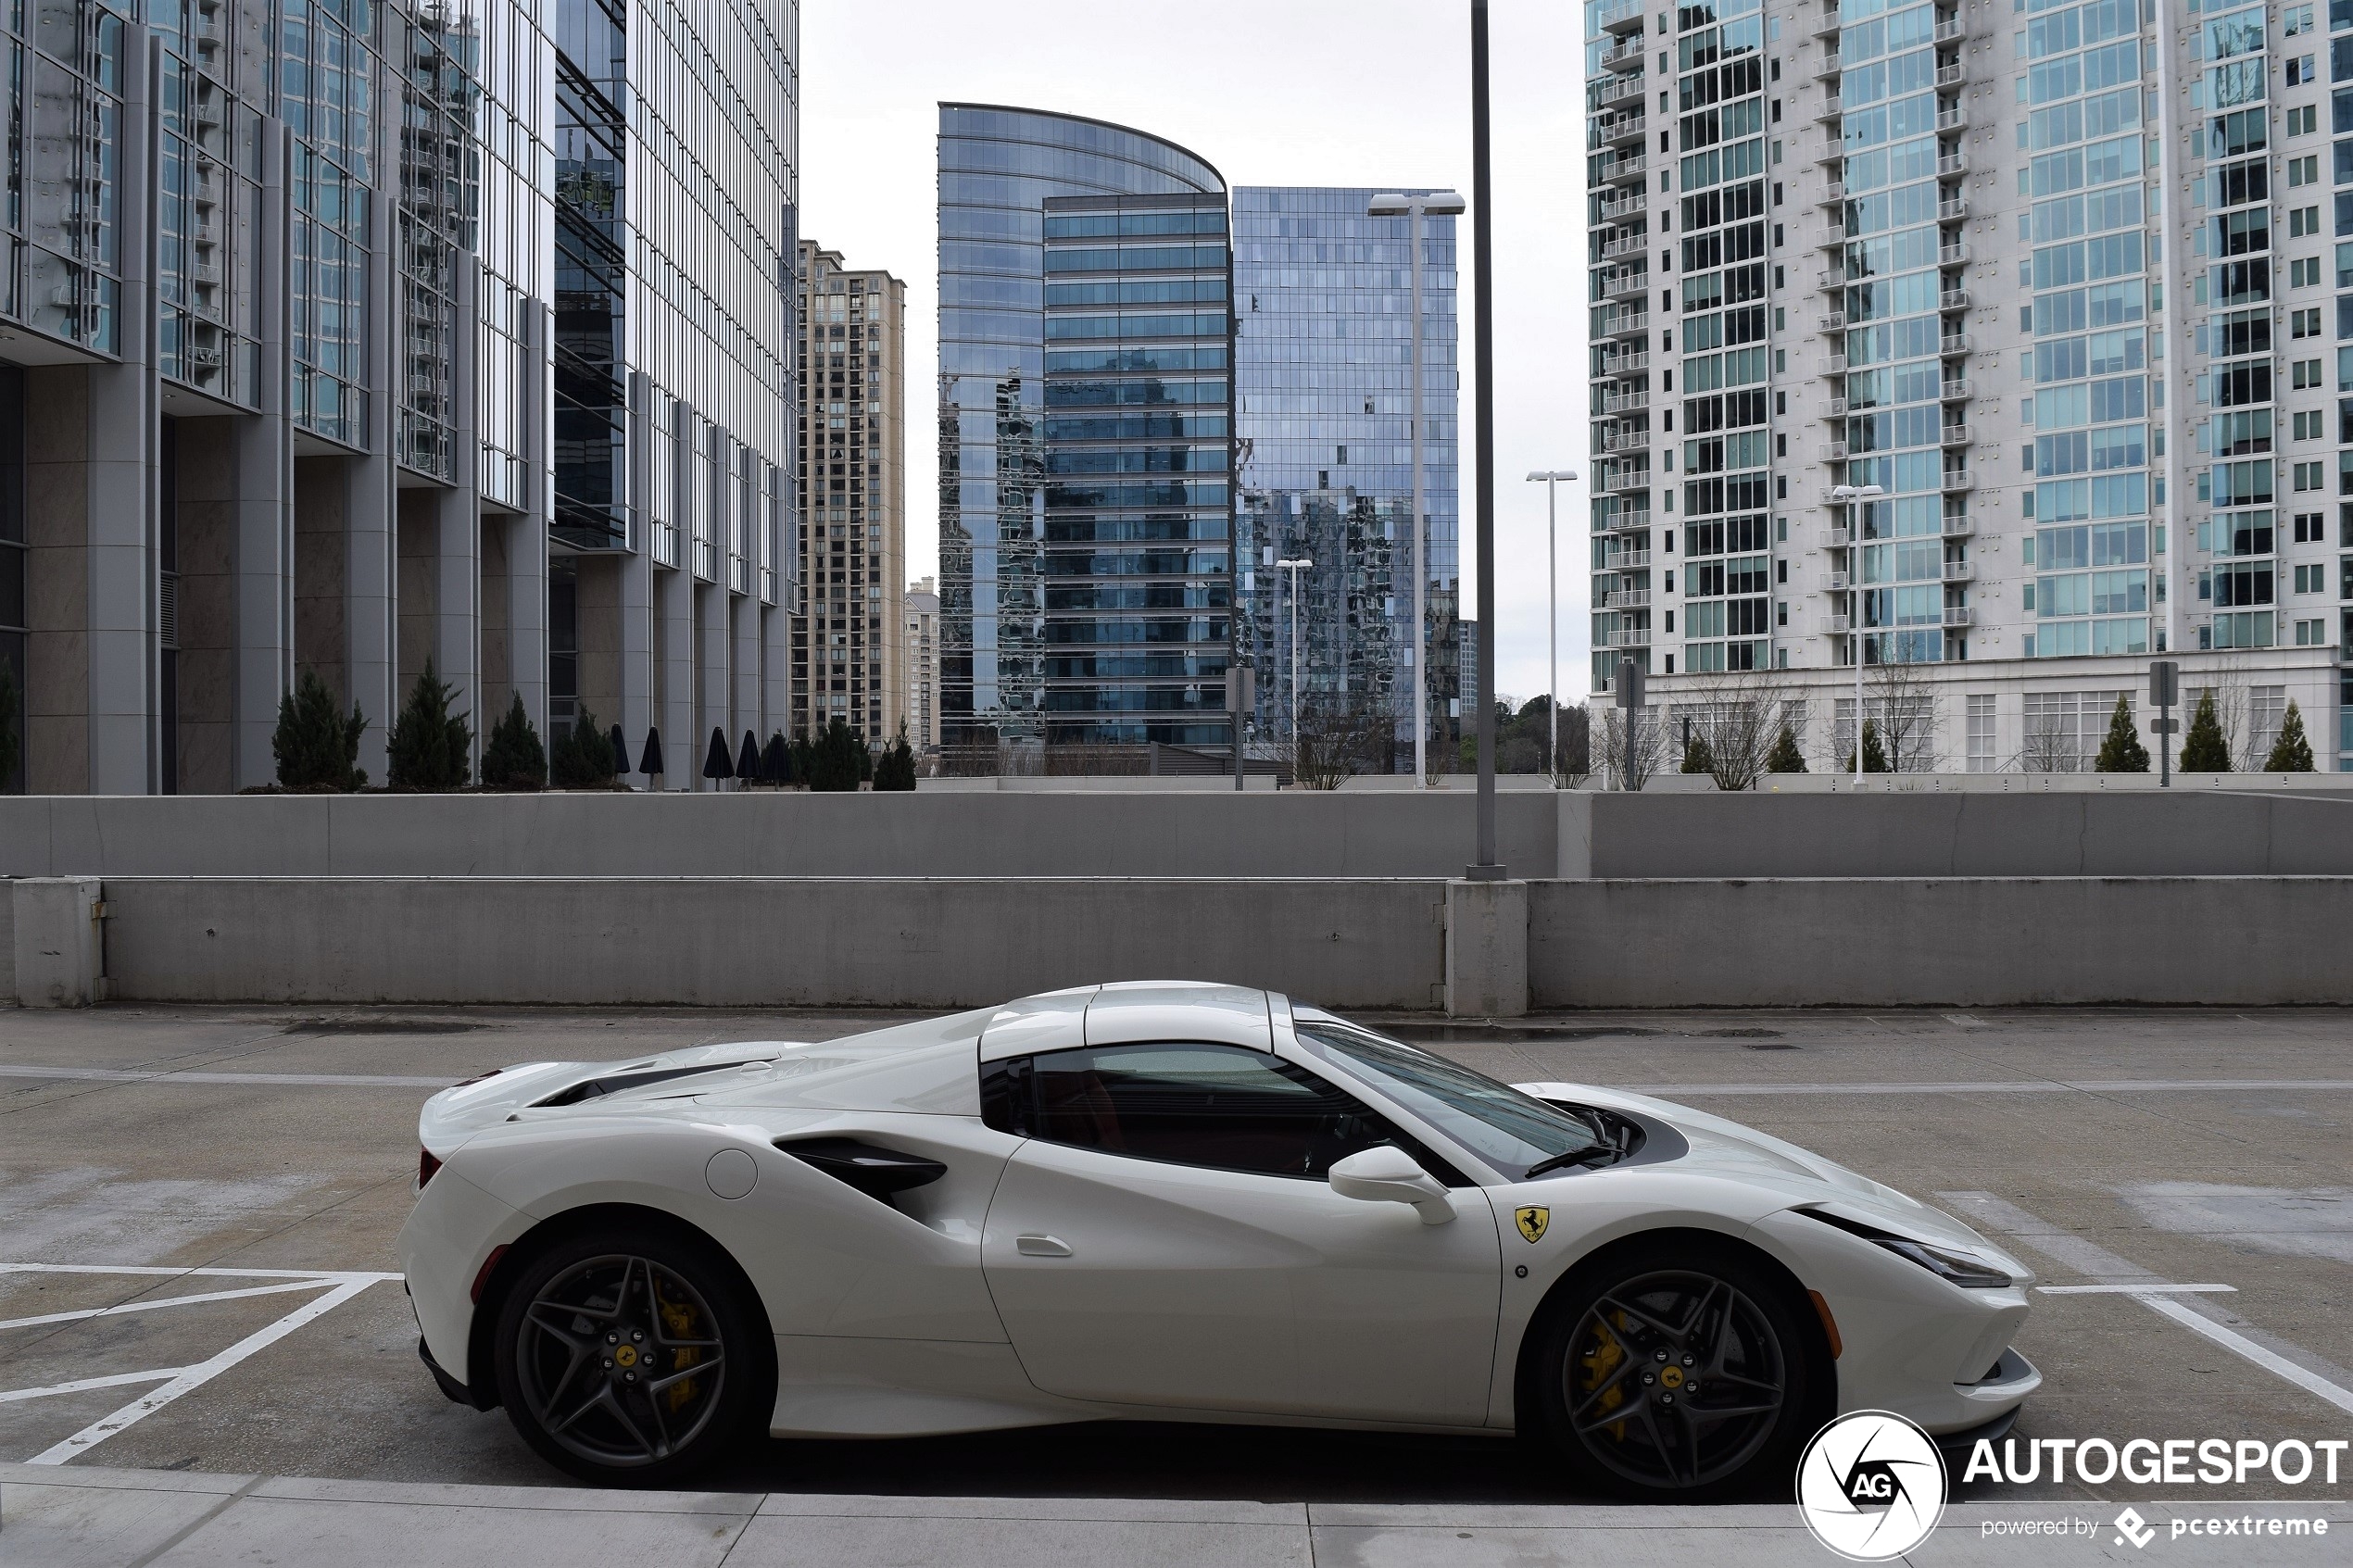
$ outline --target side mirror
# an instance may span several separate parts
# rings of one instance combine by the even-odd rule
[[[1415,1207],[1424,1224],[1441,1224],[1456,1217],[1444,1185],[1425,1171],[1412,1156],[1397,1147],[1385,1145],[1359,1151],[1334,1163],[1328,1171],[1329,1185],[1341,1196],[1360,1200],[1402,1202]]]

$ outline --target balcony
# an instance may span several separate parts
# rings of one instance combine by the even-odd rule
[[[1975,483],[1973,473],[1967,470],[1946,470],[1943,475],[1941,488],[1944,494],[1964,494],[1972,490]]]
[[[1595,596],[1592,606],[1596,609],[1620,609],[1647,607],[1651,602],[1652,594],[1648,588],[1637,589],[1624,589]]]
[[[1969,205],[1966,194],[1945,198],[1940,202],[1937,215],[1939,223],[1965,221],[1969,213]]]
[[[1827,531],[1826,547],[1832,549],[1846,549],[1852,545],[1852,530],[1842,521],[1831,524]],[[1843,502],[1830,502],[1826,504],[1845,508],[1851,504]]]
[[[1601,284],[1604,296],[1615,300],[1647,296],[1650,276],[1648,269],[1615,268],[1603,273]]]
[[[1650,358],[1647,349],[1604,356],[1593,373],[1595,379],[1625,376],[1646,372],[1649,367]]]
[[[1948,629],[1967,629],[1974,624],[1974,610],[1966,607],[1948,607],[1944,609],[1943,623]]]
[[[1622,257],[1645,256],[1647,247],[1646,237],[1640,235],[1629,235],[1606,242],[1600,247],[1598,260],[1612,261]]]
[[[1589,90],[1588,106],[1590,110],[1598,110],[1629,98],[1639,98],[1642,92],[1642,82],[1630,78],[1618,77],[1601,80]]]
[[[1645,506],[1615,513],[1604,521],[1595,524],[1595,531],[1601,533],[1626,533],[1647,530],[1651,525],[1652,514]],[[1647,551],[1628,553],[1642,555],[1647,559]]]
[[[1608,493],[1649,490],[1652,482],[1651,471],[1647,465],[1614,464],[1601,466],[1600,488]],[[1646,511],[1640,523],[1620,521],[1613,525],[1619,527],[1648,526]]]
[[[1832,421],[1843,420],[1847,417],[1850,408],[1848,400],[1843,396],[1834,396],[1829,400],[1822,417]]]
[[[1614,4],[1603,6],[1590,20],[1602,31],[1615,34],[1639,34],[1644,30],[1645,20],[1642,0],[1615,0]]]
[[[1944,154],[1939,157],[1936,173],[1941,178],[1954,178],[1967,175],[1971,165],[1966,149]]]
[[[1597,417],[1612,417],[1643,411],[1650,407],[1650,392],[1646,387],[1606,392],[1595,400],[1592,413]]]
[[[1973,434],[1971,428],[1966,424],[1944,425],[1941,432],[1941,445],[1947,447],[1957,447],[1972,444]]]
[[[1599,67],[1605,71],[1642,71],[1643,65],[1644,48],[1640,37],[1628,37],[1603,53],[1599,60]]]
[[[1946,244],[1940,249],[1938,259],[1940,267],[1955,267],[1968,265],[1973,253],[1966,238]]]
[[[1844,595],[1849,587],[1848,574],[1843,571],[1834,571],[1829,574],[1825,591],[1831,594]]]
[[[1961,131],[1967,127],[1968,121],[1966,107],[1959,103],[1953,107],[1941,109],[1937,115],[1936,129],[1939,133],[1950,133]]]
[[[1965,379],[1944,382],[1940,393],[1941,400],[1946,402],[1961,402],[1970,400],[1973,395],[1971,383]]]
[[[1621,647],[1648,646],[1651,641],[1651,633],[1647,627],[1622,628],[1613,632],[1596,633],[1593,641],[1595,647]]]
[[[1943,521],[1943,533],[1944,537],[1951,539],[1966,538],[1973,535],[1975,529],[1973,519],[1966,515],[1946,515]]]
[[[1645,139],[1648,119],[1643,109],[1638,106],[1632,112],[1591,119],[1588,123],[1588,146],[1637,144]]]
[[[1847,154],[1842,133],[1835,126],[1827,132],[1824,141],[1817,147],[1813,162],[1819,164],[1842,163]]]
[[[1965,583],[1974,581],[1976,574],[1975,562],[1963,561],[1948,561],[1944,564],[1943,574],[1944,581],[1948,583]]]
[[[1603,164],[1599,177],[1601,182],[1624,185],[1645,182],[1648,171],[1647,159],[1642,156],[1627,157],[1621,156]]]
[[[1812,73],[1816,79],[1820,80],[1838,76],[1841,72],[1841,54],[1835,48],[1826,51]]]
[[[1972,297],[1967,289],[1946,290],[1939,298],[1939,310],[1946,312],[1967,311],[1972,307]]]
[[[1834,352],[1827,357],[1820,374],[1825,377],[1833,378],[1844,376],[1848,371],[1847,357],[1842,352]]]
[[[1846,635],[1850,629],[1850,619],[1846,613],[1836,613],[1828,617],[1828,631],[1834,635]]]
[[[1844,440],[1833,440],[1826,446],[1818,448],[1817,461],[1832,462],[1843,462],[1849,458],[1849,445]]]
[[[1843,205],[1848,198],[1848,189],[1843,181],[1831,180],[1827,184],[1818,205]]]
[[[1610,572],[1646,569],[1652,564],[1653,552],[1647,548],[1622,551],[1612,554],[1605,553],[1598,571]]]
[[[1816,248],[1841,249],[1855,236],[1848,234],[1841,224],[1824,227],[1815,231],[1813,244]]]
[[[1836,6],[1825,6],[1820,18],[1811,31],[1815,37],[1836,37],[1843,25],[1842,11]]]
[[[1595,335],[1606,339],[1622,339],[1641,334],[1649,331],[1650,316],[1648,310],[1633,311],[1620,309],[1611,318],[1610,324]]]
[[[1832,269],[1820,271],[1816,278],[1816,289],[1830,292],[1842,292],[1849,282],[1843,269]]]
[[[1605,456],[1641,452],[1647,453],[1653,444],[1650,431],[1636,429],[1604,429],[1597,433],[1594,444],[1595,453]]]
[[[1826,333],[1843,334],[1848,326],[1848,318],[1843,310],[1833,310],[1818,318],[1818,329]]]
[[[1932,43],[1937,44],[1957,44],[1963,40],[1966,35],[1966,24],[1958,19],[1952,19],[1937,23],[1932,32]]]
[[[1594,216],[1597,225],[1616,224],[1643,213],[1644,204],[1639,195],[1629,192],[1613,192],[1601,199],[1594,207]]]
[[[1822,104],[1815,117],[1818,121],[1837,120],[1843,117],[1843,107],[1840,95],[1833,93],[1826,94]]]
[[[1965,357],[1972,352],[1972,340],[1968,333],[1953,333],[1944,337],[1940,345],[1940,353],[1945,357]]]

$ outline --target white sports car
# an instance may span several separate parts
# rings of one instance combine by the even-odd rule
[[[620,1063],[526,1063],[435,1095],[422,1110],[419,1199],[398,1242],[428,1366],[449,1397],[508,1416],[542,1456],[580,1477],[643,1485],[675,1480],[757,1427],[789,1436],[941,1434],[1104,1419],[1235,1422],[1538,1436],[1578,1482],[1646,1499],[1692,1499],[1786,1484],[1806,1439],[1839,1411],[1889,1409],[1944,1437],[1997,1435],[2042,1379],[2009,1345],[2028,1311],[2026,1269],[1953,1218],[1788,1144],[1673,1103],[1574,1084],[1506,1085],[1276,993],[1185,982],[1089,986],[822,1043],[717,1045]]]

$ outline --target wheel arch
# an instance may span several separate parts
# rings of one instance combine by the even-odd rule
[[[1781,1285],[1813,1372],[1820,1374],[1809,1391],[1807,1418],[1818,1426],[1838,1411],[1838,1361],[1824,1324],[1806,1286],[1780,1258],[1734,1233],[1692,1224],[1636,1231],[1606,1241],[1583,1254],[1558,1273],[1523,1325],[1513,1366],[1514,1427],[1523,1433],[1533,1432],[1539,1407],[1535,1382],[1540,1345],[1560,1298],[1580,1281],[1626,1254],[1659,1245],[1684,1243],[1710,1249],[1718,1256],[1730,1251]]]
[[[753,1350],[765,1359],[771,1383],[774,1377],[774,1334],[765,1300],[733,1253],[702,1227],[674,1213],[649,1205],[605,1201],[570,1209],[540,1221],[497,1252],[473,1308],[468,1340],[467,1387],[475,1408],[485,1411],[498,1408],[500,1401],[495,1367],[495,1336],[507,1297],[532,1261],[549,1248],[574,1237],[629,1225],[647,1225],[702,1245],[758,1313],[761,1325],[768,1329]]]

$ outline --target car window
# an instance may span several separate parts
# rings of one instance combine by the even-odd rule
[[[1616,1149],[1587,1121],[1453,1061],[1325,1014],[1294,1007],[1294,1033],[1304,1045],[1367,1076],[1397,1102],[1516,1179],[1567,1156],[1591,1151],[1598,1158],[1616,1159]]]
[[[1265,1174],[1323,1180],[1334,1161],[1365,1148],[1390,1143],[1405,1148],[1449,1185],[1467,1185],[1465,1178],[1356,1098],[1294,1064],[1240,1047],[1205,1043],[1121,1045],[1055,1052],[988,1064],[984,1069],[983,1110],[988,1125],[1023,1135],[1140,1159]]]

